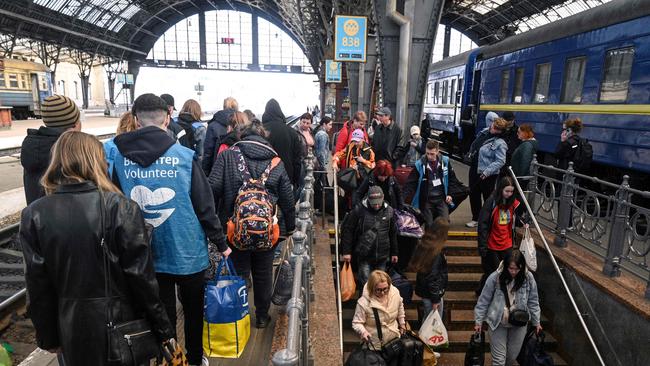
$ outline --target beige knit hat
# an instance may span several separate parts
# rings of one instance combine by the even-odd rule
[[[79,121],[80,113],[78,108],[74,101],[65,96],[59,95],[52,95],[43,100],[41,113],[43,122],[47,127],[66,128],[71,128]]]

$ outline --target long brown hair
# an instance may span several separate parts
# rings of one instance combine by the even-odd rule
[[[188,99],[183,105],[179,113],[186,113],[190,114],[195,121],[200,121],[202,116],[202,112],[200,104],[195,100],[193,99]]]
[[[60,185],[88,181],[93,182],[100,190],[120,193],[119,189],[112,183],[107,174],[107,165],[104,150],[101,142],[91,135],[78,131],[69,130],[63,133],[52,148],[52,156],[51,161],[41,181],[46,193],[50,196]]]
[[[439,217],[435,219],[431,228],[427,227],[424,235],[417,245],[409,263],[408,270],[412,272],[423,273],[430,273],[435,257],[441,253],[448,238],[449,224],[448,220],[442,217]]]

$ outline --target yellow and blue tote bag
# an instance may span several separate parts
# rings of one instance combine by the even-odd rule
[[[248,304],[247,289],[245,280],[236,274],[231,259],[229,258],[219,263],[215,279],[206,283],[205,290],[203,340],[203,347],[205,355],[213,357],[238,358],[243,352],[250,336],[250,318]],[[227,274],[221,275],[223,263],[226,262]]]

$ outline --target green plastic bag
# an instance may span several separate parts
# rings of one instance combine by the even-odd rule
[[[0,366],[12,366],[12,363],[10,355],[11,346],[7,344],[2,344],[0,347]]]

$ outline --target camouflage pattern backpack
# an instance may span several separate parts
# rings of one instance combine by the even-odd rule
[[[238,156],[237,169],[241,174],[243,183],[235,200],[233,216],[229,220],[227,226],[227,234],[229,242],[236,248],[240,250],[270,250],[276,243],[279,236],[279,227],[274,206],[265,185],[270,173],[281,161],[279,157],[274,157],[258,179],[253,179],[239,147],[235,145],[230,148]]]

